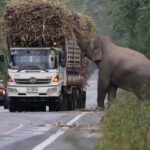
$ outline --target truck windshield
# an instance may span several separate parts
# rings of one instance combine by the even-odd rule
[[[12,50],[10,51],[9,68],[14,69],[28,70],[37,69],[55,69],[59,67],[59,56],[56,52],[55,50],[34,50],[26,49],[28,50],[22,49],[24,50],[18,49],[20,50]]]

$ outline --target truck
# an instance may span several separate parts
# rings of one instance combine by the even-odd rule
[[[49,111],[72,110],[79,109],[84,109],[86,101],[86,86],[85,82],[86,63],[86,59],[83,58],[81,51],[75,39],[68,39],[70,38],[64,40],[63,46],[58,41],[54,41],[49,47],[41,47],[37,46],[27,47],[20,47],[20,44],[13,42],[9,38],[7,42],[8,50],[8,71],[7,84],[8,106],[10,112],[23,111],[29,110],[38,111],[45,111],[48,106]]]
[[[12,3],[7,5],[3,18],[2,27],[7,47],[8,57],[8,64],[7,91],[9,112],[29,110],[36,110],[45,111],[48,106],[50,111],[85,109],[86,97],[86,91],[88,72],[88,64],[83,52],[80,49],[78,45],[74,30],[75,29],[82,33],[83,38],[87,39],[95,36],[95,25],[90,18],[72,11],[69,11],[62,7],[52,2],[41,2],[39,3],[31,0],[31,2],[27,1],[17,1],[16,4]]]

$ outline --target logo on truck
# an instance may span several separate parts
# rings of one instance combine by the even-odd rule
[[[32,84],[36,83],[36,78],[30,78],[30,83]]]

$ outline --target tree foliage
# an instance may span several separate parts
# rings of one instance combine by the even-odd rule
[[[4,8],[6,4],[6,0],[0,0],[0,17],[2,15]]]
[[[124,40],[124,45],[126,45],[129,47],[134,48],[144,53],[148,56],[150,56],[149,52],[150,42],[149,43],[150,35],[150,19],[149,21],[150,15],[150,1],[148,0],[108,0],[105,6],[107,14],[107,16],[112,16],[113,19],[112,24],[112,36],[117,39],[122,39],[123,42]]]
[[[108,30],[108,24],[109,20],[104,18],[106,17],[103,14],[103,8],[105,1],[106,0],[91,0],[93,1],[89,0],[70,0],[72,6],[72,10],[73,9],[83,14],[89,15],[89,16],[93,17],[93,19],[95,22],[97,26],[98,32],[99,33],[104,34],[108,33],[107,28]]]
[[[3,13],[7,2],[7,0],[0,0],[0,23],[2,20]],[[4,47],[3,38],[2,38],[2,33],[0,29],[0,52],[3,52],[5,46]],[[1,29],[1,28],[0,28]]]

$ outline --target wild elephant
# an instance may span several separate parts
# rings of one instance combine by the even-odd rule
[[[110,100],[116,97],[116,93],[118,88],[121,88],[125,90],[133,92],[138,98],[142,100],[150,98],[150,62],[148,58],[147,58],[142,54],[134,50],[127,48],[121,47],[113,43],[110,38],[105,36],[97,37],[94,39],[92,39],[84,41],[81,35],[78,31],[74,31],[77,41],[78,45],[85,54],[85,56],[94,61],[99,69],[98,88],[98,96],[97,98],[98,106],[104,108],[104,100],[106,96],[107,92],[108,94],[108,100]]]

